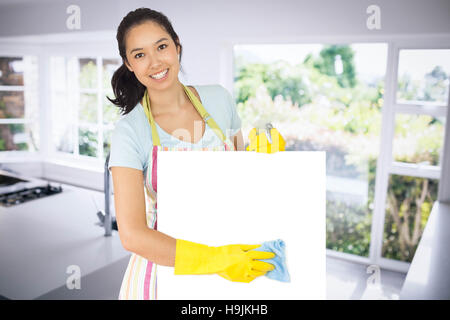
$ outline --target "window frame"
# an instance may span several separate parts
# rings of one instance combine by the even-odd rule
[[[53,143],[48,139],[46,144],[48,148],[45,158],[45,166],[47,175],[56,179],[60,178],[61,167],[68,172],[66,182],[68,183],[102,191],[104,187],[102,174],[104,170],[104,161],[88,156],[76,154],[70,154],[52,149]],[[117,49],[115,46],[115,34],[107,32],[88,39],[90,41],[84,42],[87,37],[80,35],[72,38],[68,43],[60,42],[49,45],[45,48],[47,64],[50,65],[50,56],[56,56],[84,58],[96,58],[98,63],[97,57],[102,57],[102,59],[118,59],[119,63],[122,59],[117,53]],[[52,126],[48,126],[47,131],[48,137],[51,137],[51,129],[53,125],[52,120],[52,108],[50,99],[51,93],[49,74],[46,79],[48,87],[47,94],[49,100],[48,117],[45,123],[51,123]],[[88,181],[76,172],[81,172],[86,173],[85,176],[95,176],[99,178]],[[97,97],[97,108],[101,98],[100,93]],[[103,146],[99,149],[103,154]],[[97,124],[100,118],[102,122],[102,118],[97,117]],[[50,72],[49,66],[46,72]],[[98,80],[100,86],[102,82]],[[100,68],[96,69],[99,73]],[[78,138],[78,129],[76,135]],[[84,92],[82,89],[79,93]],[[104,89],[102,86],[102,93]]]
[[[33,45],[15,44],[14,42],[12,47],[8,41],[0,41],[0,57],[16,57],[33,56],[37,57],[38,63],[38,72],[40,71],[39,60],[39,56],[40,54],[38,46]],[[13,150],[11,151],[0,151],[0,156],[1,162],[5,162],[22,161],[24,155],[32,154],[40,159],[40,152],[21,150]],[[24,117],[22,118],[0,119],[0,124],[24,124],[24,125],[33,123],[34,119]],[[25,84],[21,86],[13,85],[15,86],[6,86],[0,85],[0,91],[12,91],[23,92],[25,97],[27,87]],[[40,77],[36,85],[36,89],[38,93],[38,99],[40,100],[42,95],[40,92]],[[41,135],[41,123],[39,123],[39,132]],[[42,135],[39,146],[41,149],[42,141]],[[38,102],[38,110],[40,105]]]
[[[383,236],[386,214],[386,199],[389,186],[389,175],[394,174],[439,180],[439,190],[445,180],[441,178],[442,171],[441,167],[446,158],[450,158],[449,153],[445,154],[445,147],[442,151],[440,165],[436,166],[416,164],[411,164],[394,161],[392,156],[395,127],[395,115],[400,114],[428,115],[446,117],[445,126],[445,131],[448,132],[450,103],[445,106],[432,106],[426,103],[422,105],[397,103],[398,71],[400,50],[417,49],[450,49],[450,39],[442,40],[435,38],[426,38],[418,37],[413,40],[407,39],[399,39],[390,43],[388,49],[388,67],[386,72],[385,101],[383,111],[381,146],[386,147],[380,150],[380,156],[378,160],[375,196],[375,205],[372,223],[370,256],[373,263],[392,270],[403,272],[408,272],[410,263],[382,257]],[[447,133],[444,138],[443,147],[449,138]]]
[[[51,142],[51,148],[49,154],[49,156],[55,159],[72,159],[94,163],[94,164],[100,161],[102,166],[104,162],[99,160],[107,158],[103,149],[104,131],[107,127],[111,128],[113,124],[105,125],[103,122],[103,99],[106,94],[108,94],[108,89],[103,87],[103,73],[102,68],[104,60],[114,59],[121,60],[117,56],[113,57],[109,56],[93,55],[61,55],[59,54],[56,56],[64,58],[64,66],[67,67],[67,58],[86,59],[94,59],[97,67],[97,84],[96,88],[87,88],[77,87],[74,95],[78,96],[82,94],[92,94],[96,95],[97,119],[96,123],[84,123],[80,122],[78,116],[74,120],[74,124],[77,129],[73,134],[73,140],[76,146],[78,145],[79,137],[79,129],[82,127],[94,127],[98,129],[97,156],[95,158],[88,156],[79,154],[79,148],[75,148],[74,153],[69,153],[56,150],[55,146]],[[54,90],[50,92],[50,96],[54,93],[66,93],[66,90]]]
[[[50,78],[50,56],[80,57],[95,57],[100,56],[104,59],[115,59],[122,60],[118,53],[114,31],[99,31],[97,32],[79,32],[32,36],[6,37],[0,37],[0,55],[11,56],[35,55],[38,59],[39,81],[38,85],[39,97],[39,123],[40,145],[39,151],[33,154],[32,161],[40,161],[43,174],[41,178],[79,186],[94,190],[103,191],[104,187],[103,180],[104,162],[92,157],[80,155],[76,156],[62,152],[57,153],[52,150],[52,112]],[[29,157],[30,151],[5,151],[0,153],[1,163],[14,163],[23,162],[25,157]],[[64,178],[62,178],[62,172],[64,172]]]
[[[384,258],[381,255],[385,219],[386,199],[388,187],[388,179],[390,174],[398,174],[426,178],[439,179],[438,200],[445,199],[450,202],[450,182],[442,179],[444,171],[450,173],[450,106],[432,106],[428,105],[419,110],[419,105],[397,104],[396,100],[399,52],[402,49],[450,49],[450,35],[434,34],[425,34],[420,36],[408,35],[369,35],[361,36],[349,35],[343,36],[285,37],[281,39],[273,37],[264,37],[264,39],[246,38],[230,38],[222,43],[221,68],[221,84],[231,92],[234,99],[234,57],[233,46],[238,45],[267,44],[331,44],[340,43],[344,44],[361,43],[387,43],[387,62],[385,78],[384,104],[382,110],[382,126],[380,136],[380,147],[377,165],[374,205],[372,220],[370,249],[368,257],[364,257],[332,250],[326,248],[327,256],[333,257],[367,265],[374,264],[383,268],[406,273],[411,263]],[[398,112],[413,114],[427,114],[442,117],[446,117],[443,150],[441,156],[440,167],[401,163],[392,161],[392,143],[394,135],[395,116]]]
[[[77,94],[88,93],[93,93],[97,95],[97,126],[103,125],[103,115],[100,111],[102,104],[102,94],[106,93],[106,89],[102,87],[101,68],[104,59],[116,59],[120,62],[122,60],[116,49],[112,43],[111,38],[115,40],[115,34],[107,33],[100,37],[85,43],[77,37],[68,43],[62,43],[52,44],[46,47],[44,51],[48,52],[47,59],[50,64],[50,57],[55,56],[67,58],[75,57],[78,59],[88,58],[96,60],[97,68],[97,88],[90,89],[86,88],[79,88]],[[97,163],[97,165],[103,166],[103,161],[98,160],[93,162],[91,157],[78,154],[78,150],[73,154],[68,154],[54,150],[50,150],[47,156],[52,159],[65,160],[73,157],[74,160],[88,163]],[[103,155],[103,145],[100,149],[101,142],[99,140],[98,145],[100,155]],[[47,95],[48,93],[50,99],[52,92],[50,86]],[[47,123],[51,123],[52,119],[48,119]],[[76,123],[78,129],[78,117]],[[78,138],[78,133],[76,133],[76,138]],[[49,112],[51,117],[52,112]]]

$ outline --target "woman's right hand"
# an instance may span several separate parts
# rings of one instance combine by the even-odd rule
[[[233,262],[222,271],[217,273],[217,274],[226,279],[235,282],[243,282],[248,283],[252,281],[256,278],[264,275],[275,268],[272,264],[258,260],[271,259],[275,257],[274,252],[256,251],[250,251],[261,246],[262,245],[228,245],[230,246],[219,247],[233,257]]]
[[[257,277],[265,274],[266,272],[274,269],[274,265],[258,260],[265,259],[270,259],[275,257],[274,252],[256,251],[251,251],[261,246],[259,245],[245,245],[241,244],[212,247],[179,239],[177,239],[175,262],[175,275],[190,274],[210,274],[215,273],[228,280],[236,282],[244,282],[248,283],[252,281]]]

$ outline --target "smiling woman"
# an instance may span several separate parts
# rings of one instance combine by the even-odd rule
[[[173,238],[157,230],[157,153],[165,151],[234,151],[239,143],[239,150],[243,150],[243,140],[241,130],[241,122],[230,94],[221,85],[186,86],[178,80],[182,47],[178,37],[166,16],[152,9],[140,8],[128,14],[119,25],[117,39],[123,64],[113,75],[112,82],[115,98],[109,100],[121,109],[124,117],[117,122],[111,141],[111,152],[108,167],[111,171],[114,185],[114,197],[117,223],[122,244],[132,254],[122,282],[119,299],[156,299],[156,275],[157,265],[172,266],[176,275],[191,274],[217,274],[228,280],[247,283],[273,269],[272,264],[256,260],[274,258],[273,252],[251,251],[261,245],[231,245],[214,247]]]
[[[178,71],[183,69],[180,64],[183,48],[176,33],[167,17],[159,12],[149,9],[142,8],[129,13],[122,21],[118,29],[116,38],[118,42],[119,52],[123,60],[123,64],[114,74],[111,82],[116,98],[109,100],[121,108],[122,114],[128,114],[142,98],[148,85],[151,93],[152,107],[154,106],[157,93],[154,89],[163,90],[161,86],[154,88],[155,82],[151,83],[152,78],[150,77],[166,69],[162,69],[163,65],[172,67],[172,78],[164,84],[165,88],[169,86],[168,82],[173,82],[178,79]],[[172,86],[175,89],[181,89],[176,87]]]

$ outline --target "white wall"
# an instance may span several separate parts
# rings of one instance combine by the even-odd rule
[[[220,78],[220,67],[227,58],[221,57],[221,48],[231,41],[273,42],[294,41],[306,38],[314,41],[314,37],[352,35],[360,36],[407,35],[445,33],[450,35],[450,0],[330,0],[220,0],[126,0],[84,0],[0,1],[0,36],[31,35],[74,32],[66,28],[66,8],[73,3],[81,7],[81,31],[115,30],[125,14],[139,7],[148,7],[163,12],[170,19],[184,46],[184,50],[182,63],[188,82],[197,84],[218,83],[224,84],[224,80]],[[368,30],[366,26],[367,13],[366,8],[372,4],[378,4],[381,10],[381,30]]]
[[[450,2],[446,0],[274,0],[188,0],[62,0],[0,0],[0,36],[66,32],[65,21],[67,7],[72,4],[80,5],[82,13],[82,29],[88,31],[115,29],[123,16],[129,11],[142,6],[164,12],[172,21],[179,31],[192,36],[198,33],[206,35],[218,32],[224,36],[240,34],[257,36],[295,34],[313,35],[332,34],[370,34],[365,26],[366,14],[365,9],[373,3],[381,8],[383,24],[379,32],[384,34],[403,33],[412,34],[421,33],[450,33]]]

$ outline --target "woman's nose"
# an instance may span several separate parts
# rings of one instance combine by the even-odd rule
[[[149,69],[153,71],[159,71],[158,68],[160,68],[162,64],[161,62],[156,55],[150,55],[149,60]]]

